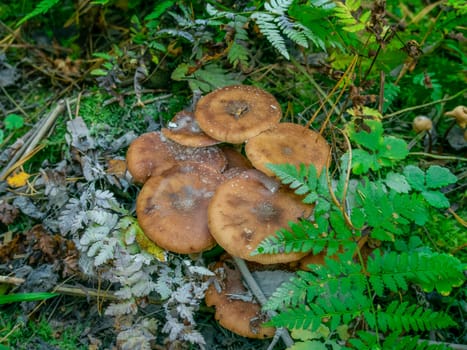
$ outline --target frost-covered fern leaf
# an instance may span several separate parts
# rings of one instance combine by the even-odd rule
[[[134,314],[138,311],[138,307],[135,300],[127,300],[117,303],[112,303],[106,307],[105,312],[104,310],[105,315],[114,316],[123,315]]]
[[[117,345],[118,349],[123,350],[132,350],[136,349],[141,350],[151,350],[151,343],[156,337],[158,326],[157,321],[152,318],[145,318],[140,321],[134,324],[129,328],[125,330],[120,332],[117,336]]]
[[[59,223],[60,232],[63,234],[71,233],[73,235],[75,234],[87,224],[87,217],[85,207],[79,199],[73,198],[68,201],[65,207],[61,212],[58,219]]]
[[[272,13],[279,15],[284,15],[290,6],[293,2],[293,0],[272,0],[270,1],[265,3],[264,6],[266,10]]]
[[[112,209],[117,208],[120,206],[113,193],[107,190],[104,191],[100,190],[96,190],[94,193],[94,197],[95,205],[102,208],[108,209]]]
[[[294,1],[290,0],[272,0],[264,4],[265,11],[260,11],[254,12],[250,17],[255,20],[262,34],[266,37],[273,47],[277,49],[285,58],[290,59],[290,56],[286,46],[285,41],[287,39],[303,47],[308,47],[308,39],[312,39],[315,43],[318,42],[313,34],[308,28],[293,20],[288,16],[287,11]]]
[[[185,39],[190,42],[194,42],[195,40],[194,36],[190,33],[186,31],[175,29],[163,29],[159,31],[158,34],[163,34],[174,37],[180,37]]]

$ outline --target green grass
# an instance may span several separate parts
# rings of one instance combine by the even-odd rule
[[[18,350],[35,348],[39,341],[43,347],[45,344],[59,348],[61,350],[84,350],[88,348],[84,345],[79,345],[79,337],[85,327],[81,325],[75,326],[66,325],[53,327],[45,317],[41,316],[39,319],[26,321],[16,312],[0,311],[0,350],[7,349],[13,349]]]

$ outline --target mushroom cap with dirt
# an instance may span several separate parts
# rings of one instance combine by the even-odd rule
[[[232,255],[246,260],[267,264],[283,263],[298,260],[308,253],[286,253],[250,255],[264,239],[274,234],[282,228],[288,227],[288,223],[303,218],[308,218],[312,211],[312,207],[301,202],[301,198],[287,188],[281,187],[274,187],[268,188],[268,181],[259,181],[257,176],[252,176],[250,171],[224,181],[217,189],[209,204],[208,211],[208,220],[209,230],[219,245]]]
[[[221,171],[223,171],[227,164],[227,160],[224,154],[217,146],[203,147],[188,147],[167,139],[161,132],[156,131],[143,134],[132,141],[127,151],[126,160],[128,170],[132,176],[135,183],[143,184],[152,176],[157,176],[177,165],[181,162],[188,161],[193,161],[211,165]]]
[[[261,311],[261,306],[253,300],[250,293],[251,300],[244,300],[248,298],[247,290],[243,284],[240,271],[231,263],[225,261],[216,263],[213,269],[216,274],[216,280],[213,281],[208,288],[205,295],[205,301],[207,306],[215,306],[215,318],[219,321],[220,325],[236,334],[245,337],[259,339],[272,338],[275,333],[275,328],[260,325],[266,321],[268,316]]]
[[[218,171],[210,167],[197,163],[187,162],[160,175],[149,178],[143,186],[136,200],[136,212],[138,221],[145,235],[162,248],[175,253],[186,254],[196,253],[207,250],[215,246],[216,242],[209,231],[207,221],[207,210],[209,202],[216,188],[225,179]]]
[[[217,144],[221,142],[212,138],[204,133],[200,128],[194,117],[194,113],[183,110],[175,115],[165,128],[161,129],[162,134],[167,138],[182,145],[190,147],[205,147]]]
[[[195,117],[201,129],[212,138],[225,142],[236,144],[242,143],[246,140],[272,127],[279,122],[282,116],[282,111],[279,104],[273,95],[257,87],[245,85],[234,85],[217,89],[201,98],[198,102],[194,111]]]
[[[320,134],[300,125],[292,123],[281,123],[273,127],[248,140],[246,144],[245,149],[248,158],[256,169],[260,170],[271,177],[275,174],[266,166],[268,163],[277,164],[281,164],[288,163],[294,165],[298,168],[301,163],[307,165],[314,164],[319,175],[321,170],[327,163],[330,151],[330,147],[327,142]]]

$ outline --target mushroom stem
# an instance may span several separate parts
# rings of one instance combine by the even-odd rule
[[[240,258],[233,256],[234,260],[237,266],[250,290],[262,306],[267,302],[267,299],[256,281],[249,270],[244,260]],[[288,332],[285,328],[278,328],[277,331],[287,348],[291,347],[294,343]],[[273,316],[277,313],[273,311],[268,311],[269,316]]]

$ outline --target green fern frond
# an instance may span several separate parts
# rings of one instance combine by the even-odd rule
[[[349,292],[345,294],[338,293],[336,294],[331,294],[324,297],[315,299],[312,303],[308,302],[306,306],[302,304],[292,309],[288,309],[273,317],[267,324],[277,327],[286,327],[290,329],[309,329],[312,331],[316,331],[323,321],[330,330],[335,330],[341,324],[348,324],[356,315],[360,315],[370,309],[371,304],[371,300],[367,297],[359,293]]]
[[[464,274],[465,266],[457,259],[447,254],[414,252],[408,253],[389,252],[382,254],[377,249],[367,263],[367,270],[370,275],[369,280],[376,294],[380,296],[384,293],[383,285],[392,291],[397,291],[398,289],[407,290],[407,286],[408,282],[419,284],[427,292],[431,291],[435,289],[440,293],[444,295],[448,295],[454,287],[458,287],[462,285],[466,279]]]
[[[431,344],[427,341],[420,341],[420,336],[400,336],[400,333],[396,332],[389,334],[384,340],[381,347],[379,340],[380,340],[374,332],[358,331],[357,334],[358,338],[349,339],[348,341],[355,349],[364,350],[372,350],[376,348],[384,350],[447,350],[453,349],[446,344]]]
[[[352,13],[356,11],[360,8],[361,0],[348,0],[344,3],[340,2],[336,2],[335,12],[335,16],[338,18],[338,22],[342,25],[344,30],[348,32],[357,32],[361,30],[365,29],[366,22],[368,21],[370,15],[370,11],[364,12],[359,19],[355,18]]]
[[[307,36],[302,32],[306,29],[302,26],[298,26],[295,22],[291,21],[286,15],[282,15],[275,18],[275,21],[283,33],[291,40],[297,44],[303,47],[308,48]]]
[[[61,1],[59,0],[43,0],[38,4],[37,4],[33,11],[29,13],[18,22],[17,25],[18,26],[22,24],[32,18],[46,13],[49,11],[56,5]]]
[[[249,53],[248,49],[244,46],[238,43],[234,40],[231,45],[228,52],[227,57],[229,61],[229,63],[233,65],[233,67],[235,67],[240,63],[244,65],[246,65],[248,61],[249,57]]]
[[[377,319],[378,327],[382,332],[391,331],[401,332],[418,331],[422,331],[452,327],[457,325],[450,316],[445,313],[433,311],[414,304],[409,305],[407,302],[392,301],[385,310],[377,310]]]
[[[276,310],[284,307],[294,307],[306,301],[310,303],[326,294],[346,293],[350,291],[363,295],[366,288],[366,281],[365,276],[361,270],[360,265],[351,263],[349,257],[344,254],[339,256],[338,261],[325,257],[325,265],[309,265],[310,272],[306,271],[298,271],[296,277],[278,287],[264,307],[269,310]]]

